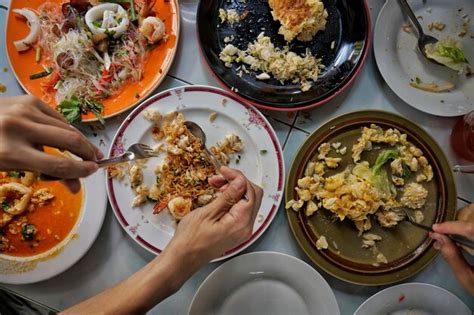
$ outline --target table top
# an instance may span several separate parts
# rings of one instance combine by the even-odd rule
[[[406,104],[395,95],[383,80],[377,68],[372,50],[364,67],[352,86],[331,102],[321,107],[306,111],[289,113],[264,111],[277,134],[284,153],[287,171],[296,152],[308,135],[326,121],[347,112],[365,109],[378,109],[396,113],[408,117],[428,131],[442,146],[453,165],[462,162],[454,154],[449,144],[449,137],[457,118],[442,118],[429,115],[416,110]],[[124,279],[148,263],[154,256],[135,243],[119,225],[109,204],[103,227],[95,243],[86,255],[70,269],[52,279],[31,285],[6,285],[9,289],[57,309],[64,309],[105,289]],[[199,48],[197,40],[195,22],[198,0],[181,0],[182,27],[180,43],[174,64],[165,80],[155,92],[159,92],[170,88],[190,84],[220,86],[210,73],[205,62],[197,52]],[[275,251],[289,254],[309,263],[314,266],[299,247],[290,230],[282,205],[274,221],[264,235],[243,253],[258,251]],[[439,255],[427,268],[411,279],[404,282],[420,282],[432,284],[445,288],[457,296],[474,310],[474,299],[457,282],[447,264]],[[212,263],[200,270],[175,294],[152,309],[151,314],[186,314],[192,299],[200,284],[221,263]],[[346,283],[336,279],[320,270],[315,266],[333,289],[342,314],[352,314],[363,301],[384,287],[365,287]],[[87,125],[81,129],[88,137],[106,153],[120,123],[128,112],[107,121],[104,130],[95,125]],[[0,69],[7,67],[9,71],[1,74],[0,83],[7,85],[7,92],[0,96],[20,95],[25,93],[17,83],[9,65],[5,49],[5,34],[0,33]],[[458,192],[458,207],[463,206],[474,201],[474,175],[455,175]],[[381,0],[368,0],[373,26],[383,4]],[[5,25],[9,0],[0,0],[0,25]]]

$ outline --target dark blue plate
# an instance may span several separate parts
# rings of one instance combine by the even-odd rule
[[[302,54],[309,48],[313,54],[321,58],[325,68],[318,79],[309,91],[302,92],[299,84],[287,83],[283,85],[275,79],[264,81],[256,80],[254,71],[239,78],[237,69],[240,64],[233,64],[232,68],[227,68],[219,58],[219,54],[226,45],[224,38],[228,36],[235,36],[232,44],[241,49],[245,50],[249,43],[253,42],[262,31],[268,36],[277,47],[282,47],[287,44],[282,36],[277,33],[281,23],[273,20],[267,0],[248,0],[244,3],[237,0],[209,0],[200,2],[198,9],[197,20],[198,36],[203,54],[211,70],[224,86],[245,100],[259,107],[274,110],[297,110],[310,108],[326,103],[347,88],[360,70],[368,52],[371,40],[371,31],[370,18],[366,2],[362,0],[323,0],[329,15],[326,29],[320,32],[309,42],[293,41],[290,45],[292,51]],[[220,25],[219,12],[220,7],[226,10],[235,9],[240,13],[249,11],[248,16],[243,20],[232,25],[225,23]],[[334,40],[335,48],[331,50],[331,44]]]

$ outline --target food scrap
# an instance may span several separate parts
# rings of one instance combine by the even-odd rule
[[[145,72],[144,67],[147,60],[149,47],[167,40],[165,24],[152,9],[153,2],[148,1],[138,4],[133,1],[113,1],[109,2],[93,1],[72,1],[63,3],[44,2],[35,11],[29,8],[15,9],[15,13],[26,18],[31,31],[24,39],[13,42],[18,51],[35,50],[35,61],[46,70],[30,75],[31,80],[41,79],[42,97],[46,102],[54,99],[58,105],[58,110],[63,113],[70,122],[80,122],[83,115],[91,112],[102,122],[103,100],[118,94],[126,84],[141,81]]]
[[[336,218],[341,221],[348,219],[354,222],[354,226],[363,237],[363,248],[372,248],[376,242],[382,240],[379,236],[367,233],[372,227],[371,218],[375,218],[382,227],[389,228],[394,227],[406,217],[402,207],[416,210],[415,216],[417,221],[424,221],[422,210],[430,193],[422,184],[433,180],[433,171],[422,151],[407,139],[407,135],[394,128],[384,129],[374,124],[361,129],[361,135],[351,149],[353,163],[331,176],[326,176],[327,170],[340,168],[340,158],[333,156],[343,148],[341,142],[323,143],[318,147],[318,151],[313,158],[306,166],[303,177],[299,179],[295,188],[297,198],[288,201],[285,208],[297,211],[305,209],[305,215],[310,216],[322,208],[333,213]],[[372,165],[364,158],[363,153],[367,151],[374,151],[376,145],[385,144],[390,149],[380,150],[375,161]],[[385,258],[380,252],[373,252],[378,258],[378,263],[384,263]]]
[[[300,83],[302,92],[310,89],[311,85],[310,81],[316,81],[323,66],[320,59],[315,56],[307,49],[306,53],[301,56],[291,51],[288,45],[281,49],[275,46],[271,41],[270,37],[266,36],[261,32],[255,42],[249,44],[247,50],[241,50],[231,44],[227,44],[221,52],[219,58],[224,62],[226,67],[232,67],[232,63],[234,62],[249,66],[251,70],[260,72],[256,77],[261,80],[267,80],[272,76],[282,84],[289,81],[295,84]]]
[[[153,213],[157,214],[167,209],[176,220],[180,220],[191,211],[207,204],[217,197],[218,190],[208,183],[208,179],[217,173],[207,154],[203,149],[201,140],[196,137],[186,128],[184,114],[177,112],[173,112],[163,115],[156,109],[146,109],[143,113],[143,117],[152,123],[152,136],[155,140],[160,142],[153,151],[158,154],[165,153],[164,160],[154,168],[155,181],[150,184],[145,183],[144,171],[146,167],[145,162],[137,162],[116,166],[108,169],[110,177],[116,178],[121,182],[127,174],[130,181],[130,185],[135,195],[131,207],[139,207],[148,202],[154,203]],[[213,155],[224,165],[228,165],[232,156],[242,151],[244,147],[241,138],[234,134],[228,134],[219,143],[209,148]]]
[[[328,13],[324,6],[323,2],[319,0],[290,1],[286,0],[269,0],[268,2],[272,11],[271,11],[273,18],[281,23],[279,34],[283,35],[287,42],[291,42],[296,38],[301,41],[311,41],[316,33],[325,29],[327,21]]]

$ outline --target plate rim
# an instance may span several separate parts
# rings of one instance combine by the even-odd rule
[[[120,133],[125,131],[129,124],[146,108],[162,98],[168,97],[177,91],[178,93],[193,92],[203,92],[217,94],[231,99],[243,107],[257,113],[263,120],[268,128],[264,128],[269,136],[277,153],[279,169],[279,176],[277,186],[277,191],[281,191],[277,202],[273,204],[267,216],[260,227],[256,230],[248,240],[229,250],[219,257],[210,262],[215,262],[225,260],[236,255],[246,249],[258,240],[265,232],[274,220],[278,212],[284,197],[284,190],[286,178],[285,160],[281,146],[275,131],[273,127],[262,113],[252,106],[240,101],[226,91],[217,87],[202,85],[185,85],[183,86],[174,87],[156,94],[146,100],[133,110],[123,121],[114,136],[108,152],[108,157],[112,154],[115,141]],[[121,226],[131,238],[143,248],[155,255],[159,255],[164,249],[158,248],[144,240],[138,235],[132,235],[128,228],[129,224],[125,219],[122,212],[119,208],[114,195],[114,191],[112,186],[113,180],[105,176],[105,182],[108,199],[116,218],[119,222]]]
[[[381,20],[383,14],[389,9],[387,9],[391,3],[398,0],[386,0],[379,13],[376,19],[375,26],[373,34],[373,51],[377,67],[384,81],[393,93],[401,100],[412,108],[424,113],[438,117],[459,117],[464,115],[474,110],[474,108],[466,109],[466,113],[457,113],[447,114],[435,113],[431,112],[424,108],[415,105],[417,101],[410,100],[409,98],[400,96],[397,89],[392,85],[389,79],[390,74],[383,72],[382,61],[380,55],[381,53],[378,48],[380,45],[378,43],[383,41],[381,36],[377,36],[378,33],[382,24]]]
[[[340,307],[334,292],[332,288],[324,277],[319,271],[309,264],[303,260],[299,258],[285,253],[274,251],[256,251],[254,252],[246,253],[235,257],[229,260],[217,267],[201,282],[194,295],[188,308],[187,314],[191,315],[191,311],[193,306],[196,301],[198,295],[204,287],[206,283],[212,280],[216,273],[225,268],[226,264],[230,263],[233,260],[238,258],[243,259],[250,256],[267,256],[265,255],[274,256],[279,256],[288,259],[306,266],[313,271],[313,275],[321,279],[327,286],[328,290],[333,298],[333,302],[334,302],[337,309],[337,314],[333,315],[341,314]]]
[[[136,107],[147,100],[156,90],[162,83],[167,76],[174,62],[176,55],[180,38],[181,28],[181,17],[180,4],[178,0],[172,0],[173,4],[176,8],[176,16],[175,21],[177,26],[176,31],[176,40],[175,45],[171,53],[171,57],[162,70],[162,75],[160,79],[155,83],[148,93],[142,95],[133,103],[125,108],[111,114],[103,117],[106,120],[117,116],[131,109]],[[15,77],[16,81],[27,95],[31,95],[37,97],[41,99],[41,97],[31,93],[24,85],[19,79],[11,61],[9,52],[5,45],[8,63]],[[10,18],[14,15],[11,11],[12,10],[11,5],[8,5],[7,17],[5,21],[4,36],[6,42],[7,38],[8,28]],[[98,119],[94,117],[95,118],[82,119],[81,123],[89,123],[98,122]],[[63,0],[58,0],[62,3]]]
[[[97,214],[97,218],[92,221],[98,223],[93,231],[89,230],[90,226],[87,227],[87,234],[92,236],[85,244],[82,250],[74,251],[72,255],[79,252],[71,261],[59,267],[55,268],[53,272],[45,273],[36,277],[32,274],[33,280],[22,279],[24,277],[28,277],[28,273],[35,273],[37,267],[25,273],[14,273],[14,275],[23,275],[20,279],[6,280],[2,279],[1,283],[5,284],[18,285],[32,284],[48,280],[66,272],[84,257],[95,243],[104,223],[107,211],[108,200],[105,188],[100,184],[102,181],[100,177],[105,176],[103,171],[99,171],[88,177],[81,179],[81,183],[84,189],[83,196],[82,216],[70,232],[67,237],[72,237],[69,241],[59,249],[59,253],[46,258],[45,260],[39,260],[36,264],[47,264],[51,261],[60,259],[66,249],[70,250],[71,246],[77,246],[85,238],[81,238],[81,234],[77,239],[70,235],[78,234],[81,227],[85,228],[84,225],[85,218],[87,214],[92,215]],[[5,275],[0,274],[0,278]],[[10,273],[5,276],[11,276]]]
[[[433,289],[441,291],[449,295],[466,307],[467,311],[470,308],[457,296],[453,293],[446,289],[436,285],[428,283],[414,282],[410,282],[408,283],[404,283],[389,287],[379,291],[372,295],[370,297],[360,304],[358,308],[354,311],[353,315],[364,315],[358,313],[363,310],[362,308],[368,304],[373,302],[378,296],[389,291],[397,289],[401,287],[420,286],[425,287],[429,287]]]
[[[365,16],[367,23],[367,30],[365,43],[362,56],[346,81],[336,90],[325,98],[316,102],[312,101],[309,101],[305,104],[295,107],[275,107],[267,104],[263,104],[247,98],[226,85],[224,82],[214,71],[210,65],[209,61],[205,55],[203,46],[199,36],[199,27],[197,21],[196,24],[199,49],[201,60],[204,59],[207,70],[220,85],[222,89],[238,98],[241,102],[245,102],[260,109],[276,111],[277,112],[285,112],[306,110],[322,106],[329,102],[351,87],[354,82],[361,72],[365,65],[369,56],[373,42],[372,20],[367,0],[363,0]],[[200,0],[197,10],[196,21],[199,19],[201,2]]]
[[[440,253],[432,248],[427,248],[417,259],[402,268],[398,268],[393,271],[374,274],[358,274],[349,270],[342,269],[338,266],[328,262],[329,268],[324,264],[320,264],[319,260],[324,260],[318,250],[311,249],[304,246],[303,242],[308,241],[305,237],[304,240],[297,236],[297,232],[298,226],[291,217],[295,212],[290,209],[285,209],[287,220],[294,238],[301,249],[314,264],[330,275],[345,282],[358,285],[371,286],[377,286],[398,283],[414,276],[427,267]],[[448,158],[439,144],[428,132],[417,123],[409,119],[395,113],[383,110],[364,109],[347,112],[329,119],[323,123],[307,137],[297,150],[288,172],[287,180],[285,186],[285,202],[287,202],[290,192],[288,188],[290,184],[290,178],[294,177],[295,164],[299,155],[303,150],[307,142],[324,126],[326,126],[335,121],[352,115],[364,113],[374,113],[380,115],[386,115],[407,121],[414,125],[425,132],[427,139],[436,144],[443,157],[441,161],[450,165]],[[448,192],[451,191],[454,196],[453,200],[455,209],[457,198],[457,189],[452,170],[449,168],[448,176],[449,184],[446,185]],[[387,275],[394,274],[399,271],[410,267],[415,269],[409,273],[400,277],[393,277],[389,280],[383,280]],[[415,263],[425,256],[425,263],[415,268],[413,267]],[[446,205],[448,212],[451,207],[449,198],[447,198]],[[353,280],[354,275],[359,280]],[[453,209],[453,215],[455,214]]]

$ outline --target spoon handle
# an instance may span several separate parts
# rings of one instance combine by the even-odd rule
[[[474,173],[474,165],[457,165],[453,167],[453,171],[457,173]]]
[[[399,0],[399,2],[402,8],[406,15],[408,15],[408,16],[413,24],[417,30],[420,38],[421,37],[425,34],[422,27],[414,13],[407,1],[408,0]]]

